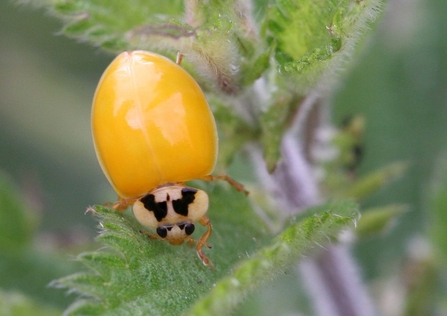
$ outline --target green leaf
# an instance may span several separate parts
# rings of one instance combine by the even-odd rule
[[[241,63],[241,73],[244,74],[242,78],[241,83],[243,87],[249,86],[262,76],[263,73],[267,70],[270,65],[270,60],[274,46],[269,49],[265,49],[256,55],[257,51],[252,57],[245,58]]]
[[[363,212],[357,226],[356,233],[358,237],[363,239],[385,233],[390,229],[395,222],[399,216],[406,212],[408,207],[404,205],[387,205],[389,206],[380,207],[372,209],[367,210]]]
[[[50,7],[52,13],[64,21],[62,34],[82,40],[115,52],[126,50],[142,49],[160,53],[173,58],[180,50],[185,56],[184,67],[194,74],[198,73],[203,78],[202,82],[205,86],[216,88],[222,92],[232,94],[239,90],[239,77],[234,69],[241,63],[235,58],[238,50],[235,43],[235,33],[240,33],[239,37],[243,42],[244,32],[236,30],[243,27],[243,19],[235,4],[218,1],[214,1],[184,4],[181,0],[166,1],[146,0],[122,1],[82,0],[60,0],[55,2],[42,0],[33,2]],[[264,50],[259,50],[256,56],[266,65],[266,59],[263,55]],[[250,55],[249,61],[253,61],[254,55]],[[260,76],[260,69],[255,76]],[[190,68],[190,64],[194,64],[194,68]],[[252,75],[250,81],[254,80]]]
[[[342,127],[336,132],[331,141],[333,149],[332,153],[320,157],[325,176],[322,185],[325,196],[340,198],[353,198],[360,201],[386,186],[387,184],[396,179],[403,176],[409,164],[402,162],[396,162],[377,170],[371,172],[359,178],[357,176],[357,169],[362,159],[363,147],[363,134],[365,122],[362,116],[347,117],[343,122]],[[367,212],[362,220],[364,224],[357,232],[361,238],[378,233],[387,228],[394,218],[401,214],[404,210],[403,206],[392,205],[375,209],[373,213]]]
[[[83,314],[96,315],[106,312],[134,314],[142,313],[154,315],[178,314],[211,289],[216,281],[228,272],[236,261],[249,255],[257,248],[268,233],[266,227],[253,212],[246,197],[240,193],[217,186],[212,189],[209,215],[214,227],[213,234],[209,242],[214,248],[205,251],[216,267],[212,271],[198,259],[194,248],[185,245],[174,247],[163,241],[153,240],[139,233],[140,227],[129,213],[121,214],[113,210],[99,206],[95,207],[101,222],[101,232],[97,240],[108,247],[95,252],[85,253],[78,256],[78,260],[89,268],[89,272],[83,272],[57,280],[54,284],[60,287],[66,287],[82,294],[86,299],[76,302],[69,308],[70,314],[77,315]],[[198,226],[196,237],[205,230]]]
[[[161,45],[159,39],[163,38],[168,39],[191,37],[187,28],[183,31],[179,20],[184,12],[183,1],[178,0],[166,1],[143,0],[125,1],[111,1],[105,2],[101,0],[31,0],[32,4],[49,7],[52,13],[64,21],[63,33],[69,36],[78,38],[109,50],[118,51],[129,49],[135,46],[134,34],[141,33],[148,37],[152,37],[158,40],[147,43],[146,47],[156,51],[161,49],[167,45]]]
[[[315,250],[314,246],[328,243],[331,238],[335,238],[340,231],[354,224],[358,216],[357,205],[350,200],[334,202],[310,209],[306,212],[315,215],[299,220],[303,215],[295,219],[299,221],[292,224],[275,238],[271,243],[251,257],[244,260],[237,266],[231,274],[218,282],[211,292],[193,306],[188,315],[231,315],[236,307],[246,296],[264,283],[272,280],[305,255],[308,255],[311,249]]]
[[[368,174],[357,180],[345,189],[339,190],[339,192],[335,194],[335,196],[342,197],[346,197],[353,198],[357,200],[361,200],[382,188],[390,182],[402,176],[408,167],[408,163],[396,162],[380,169],[380,170],[372,172]]]
[[[365,121],[363,116],[354,116],[346,118],[345,119],[342,124],[342,128],[338,132],[334,138],[333,141],[334,146],[338,149],[339,153],[338,157],[334,160],[331,163],[332,170],[328,170],[328,172],[336,172],[338,169],[346,173],[346,171],[355,172],[362,159],[363,151],[363,135],[365,127]]]
[[[78,258],[89,270],[57,280],[54,285],[68,288],[81,294],[83,299],[75,302],[68,310],[72,315],[90,314],[95,315],[110,312],[117,314],[147,314],[156,315],[179,314],[198,302],[195,308],[203,309],[200,299],[205,296],[204,302],[209,301],[206,295],[220,288],[219,284],[228,282],[221,278],[229,274],[245,285],[242,292],[226,292],[221,295],[220,304],[226,305],[229,298],[237,294],[244,295],[259,282],[266,280],[283,271],[316,244],[323,244],[354,221],[357,215],[355,203],[348,201],[335,202],[309,210],[309,217],[299,222],[292,221],[289,227],[255,255],[252,254],[263,245],[268,237],[268,232],[265,226],[253,212],[246,197],[239,193],[217,186],[212,191],[210,218],[214,226],[214,231],[209,243],[214,247],[206,253],[214,263],[215,269],[211,270],[203,265],[196,255],[195,250],[185,245],[175,247],[157,240],[153,240],[138,232],[141,228],[130,214],[123,214],[101,206],[94,207],[101,222],[101,232],[97,239],[108,247],[98,251],[80,254]],[[234,265],[242,259],[242,264],[234,270]]]
[[[323,73],[336,70],[340,65],[347,53],[351,54],[353,44],[358,41],[359,37],[368,27],[368,23],[375,18],[382,1],[376,0],[355,1],[347,0],[332,0],[318,1],[306,0],[302,1],[278,0],[272,3],[268,10],[264,28],[268,42],[276,46],[275,53],[275,58],[279,65],[279,69],[282,74],[295,75],[289,84],[296,85],[298,81],[302,86],[296,87],[302,91],[311,87],[318,81]],[[290,80],[290,76],[285,76],[284,80]]]
[[[260,28],[256,23],[249,5],[241,1],[227,1],[187,2],[184,6],[183,1],[158,1],[152,0],[112,1],[105,3],[101,0],[63,0],[55,1],[35,0],[32,2],[48,6],[54,14],[64,21],[63,33],[117,52],[122,50],[141,49],[167,54],[172,58],[179,50],[185,53],[186,60],[194,65],[192,72],[199,74],[206,87],[212,82],[212,87],[226,94],[235,94],[251,84],[269,68],[271,55],[275,58],[279,70],[282,75],[279,79],[291,92],[305,91],[316,84],[324,72],[333,73],[352,52],[354,45],[365,32],[371,20],[376,16],[381,0],[352,1],[348,0],[300,1],[281,0],[273,1],[267,10],[259,10],[263,15],[259,17]]]

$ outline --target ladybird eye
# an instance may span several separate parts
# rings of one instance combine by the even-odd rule
[[[167,235],[167,228],[164,226],[159,226],[156,230],[157,234],[162,238],[165,238]]]
[[[191,235],[194,232],[195,228],[194,224],[190,223],[187,223],[185,226],[185,232],[187,235]]]

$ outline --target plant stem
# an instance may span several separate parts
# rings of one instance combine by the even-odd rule
[[[259,152],[253,155],[257,173],[266,191],[268,191],[284,216],[300,212],[307,207],[321,203],[324,199],[321,195],[311,163],[311,150],[315,141],[316,133],[321,126],[321,117],[323,109],[321,103],[321,99],[317,93],[311,93],[302,103],[296,117],[289,130],[284,136],[281,149],[282,157],[272,175],[268,174]],[[333,316],[370,316],[375,314],[373,305],[365,287],[361,280],[359,271],[347,245],[334,245],[320,253],[318,257],[309,259],[300,265],[300,269],[311,297],[316,315]]]

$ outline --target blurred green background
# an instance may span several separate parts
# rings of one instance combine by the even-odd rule
[[[110,199],[115,199],[97,163],[91,139],[90,128],[90,111],[91,101],[97,81],[112,57],[90,46],[57,34],[62,24],[49,16],[47,12],[27,6],[20,6],[11,1],[1,1],[0,6],[0,136],[0,169],[4,170],[12,176],[19,187],[24,191],[26,200],[34,210],[42,212],[42,229],[69,233],[81,225],[90,222],[83,214],[86,206]]]
[[[90,104],[97,82],[112,56],[86,44],[58,35],[61,24],[42,10],[17,5],[10,1],[0,1],[0,169],[9,174],[23,195],[24,202],[34,211],[41,214],[40,233],[55,235],[60,243],[81,241],[94,235],[95,222],[83,214],[87,206],[115,200],[115,196],[102,173],[96,160],[90,133]],[[443,0],[418,1],[414,0],[395,0],[389,2],[384,16],[377,24],[372,36],[365,40],[356,56],[356,60],[341,79],[334,103],[334,122],[338,124],[347,116],[361,114],[366,118],[365,145],[365,157],[360,169],[361,175],[393,161],[407,161],[412,164],[405,177],[393,183],[367,201],[365,207],[397,203],[409,204],[411,210],[401,217],[389,234],[360,243],[355,250],[367,276],[373,277],[386,271],[392,273],[389,266],[403,255],[410,240],[419,234],[423,234],[427,223],[427,189],[435,172],[434,165],[438,156],[447,150],[447,2]]]
[[[412,0],[404,1],[397,0],[388,2],[383,19],[379,21],[377,29],[373,36],[369,38],[336,98],[334,113],[337,122],[341,121],[344,116],[351,114],[362,114],[366,118],[365,145],[365,158],[359,173],[373,170],[392,161],[407,161],[411,164],[406,176],[390,185],[367,201],[365,207],[381,205],[388,203],[406,203],[410,211],[401,217],[390,234],[357,245],[358,255],[364,266],[366,275],[373,275],[385,271],[392,276],[395,272],[389,265],[402,256],[407,249],[410,241],[426,232],[429,218],[428,213],[428,190],[433,178],[436,174],[435,164],[447,147],[447,2],[443,0],[418,1]]]

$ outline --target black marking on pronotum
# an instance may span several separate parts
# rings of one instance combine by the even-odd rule
[[[163,218],[165,218],[167,214],[167,203],[166,201],[160,202],[155,202],[155,196],[152,194],[148,194],[140,199],[146,209],[153,212],[155,217],[159,223]]]
[[[182,196],[182,198],[175,200],[172,201],[173,208],[176,213],[184,216],[188,216],[188,208],[189,204],[193,203],[197,190],[192,188],[184,188],[181,190]]]

